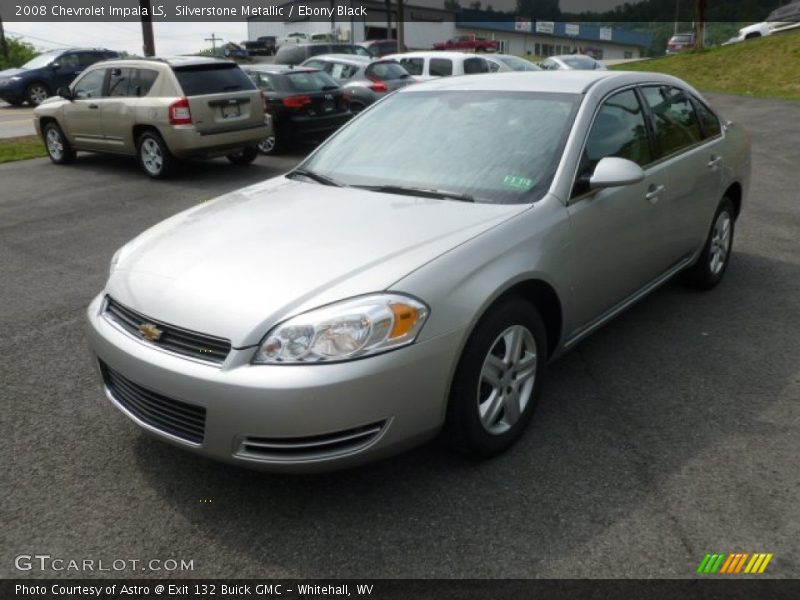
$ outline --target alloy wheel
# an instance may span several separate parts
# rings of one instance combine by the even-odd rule
[[[62,159],[64,155],[64,143],[58,130],[52,127],[46,132],[46,143],[48,152],[53,159],[57,161]]]
[[[722,271],[728,258],[731,244],[731,216],[727,211],[723,210],[718,216],[715,222],[711,239],[709,253],[709,267],[712,274],[716,275]]]
[[[274,135],[263,139],[258,145],[258,148],[262,153],[267,154],[271,153],[274,149],[276,144],[276,140]]]
[[[46,100],[49,96],[47,89],[43,85],[39,84],[35,84],[29,88],[29,99],[33,104],[37,106]]]
[[[146,170],[153,175],[158,175],[162,170],[164,162],[162,151],[158,143],[153,138],[144,139],[140,150],[142,162]]]

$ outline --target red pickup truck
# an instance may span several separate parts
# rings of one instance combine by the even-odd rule
[[[479,37],[475,35],[462,35],[453,38],[445,42],[433,43],[433,50],[463,50],[479,52],[494,52],[499,50],[499,42]]]

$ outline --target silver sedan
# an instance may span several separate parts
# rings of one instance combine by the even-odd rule
[[[128,417],[151,434],[208,457],[255,468],[295,471],[342,468],[402,451],[441,434],[456,448],[477,458],[497,455],[520,438],[534,413],[548,363],[676,274],[700,290],[716,287],[730,263],[735,224],[745,201],[750,179],[750,146],[746,132],[715,114],[697,91],[674,77],[645,73],[577,71],[558,73],[508,73],[443,79],[402,89],[360,114],[291,172],[204,203],[160,223],[121,248],[112,259],[109,282],[88,308],[89,337],[107,397]]]

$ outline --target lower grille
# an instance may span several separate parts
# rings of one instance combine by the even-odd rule
[[[145,423],[161,431],[190,442],[201,444],[204,438],[206,413],[205,408],[174,400],[148,390],[129,380],[100,361],[100,367],[106,387],[113,398],[127,410]]]
[[[364,448],[376,439],[384,429],[386,421],[380,422],[334,433],[316,436],[293,438],[279,438],[247,437],[241,442],[239,454],[263,458],[270,458],[278,460],[302,460],[349,453]]]

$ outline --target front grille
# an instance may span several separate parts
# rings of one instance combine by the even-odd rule
[[[141,328],[147,325],[157,328],[160,332],[160,337],[150,342],[155,346],[177,354],[217,364],[223,363],[231,349],[231,344],[228,340],[190,331],[149,318],[134,311],[118,303],[112,297],[107,297],[106,310],[106,315],[126,331],[140,339],[146,339],[142,333]]]
[[[129,380],[100,361],[100,366],[105,385],[112,397],[127,410],[142,421],[161,431],[194,443],[201,444],[204,438],[206,412],[205,408],[178,401],[148,390]]]
[[[383,431],[386,421],[376,423],[334,433],[315,436],[291,438],[279,438],[247,437],[241,442],[239,454],[247,456],[280,460],[301,460],[349,453],[364,448],[377,438]]]

